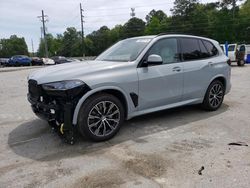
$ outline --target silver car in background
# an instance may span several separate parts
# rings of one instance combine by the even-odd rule
[[[227,63],[228,59],[222,51],[218,42],[207,38],[185,35],[164,35],[148,36],[131,38],[120,41],[108,49],[93,61],[89,61],[59,65],[54,66],[41,69],[29,75],[28,79],[29,87],[28,99],[30,102],[34,113],[46,120],[64,136],[72,145],[74,142],[74,134],[75,130],[79,131],[82,135],[94,141],[103,141],[112,138],[118,131],[124,121],[143,114],[185,105],[201,104],[204,109],[211,111],[217,110],[222,104],[224,97],[230,90],[231,86],[230,79],[231,71],[230,67]]]

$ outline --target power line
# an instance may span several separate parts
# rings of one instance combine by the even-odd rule
[[[98,8],[88,9],[88,12],[95,12],[95,14],[98,10],[98,12],[101,11],[114,10],[114,9],[118,10],[123,9],[129,9],[132,7],[130,6],[118,6],[120,7],[108,8]],[[137,9],[140,8],[149,7],[156,6],[167,5],[171,5],[175,3],[171,2],[165,2],[163,3],[157,3],[149,4],[145,5],[145,3],[143,4],[138,4],[131,6]],[[206,0],[200,0],[200,3],[204,4],[208,3],[212,3],[211,2],[207,2]],[[212,2],[216,2],[215,0]]]
[[[123,9],[127,9],[131,8],[131,6],[127,6],[123,7],[120,6],[116,8],[104,8],[100,9],[102,8],[92,9],[88,10],[88,12],[94,12],[101,11],[112,10],[117,9],[115,10],[119,9],[117,10]],[[140,8],[147,7],[158,6],[165,5],[174,4],[170,2],[166,2],[164,3],[152,4],[144,5],[146,4],[142,5],[138,4],[133,6],[135,8]]]
[[[104,17],[111,16],[116,16],[125,15],[129,15],[126,13],[120,13],[118,14],[103,14],[93,15],[85,16],[85,18],[92,18],[99,17],[103,17],[106,16]],[[145,11],[138,11],[135,13],[149,13],[149,11],[147,10],[143,10]],[[161,9],[161,11],[168,11],[165,9]]]

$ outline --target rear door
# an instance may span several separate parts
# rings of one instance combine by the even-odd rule
[[[160,55],[163,60],[163,64],[145,67],[141,67],[137,68],[138,75],[139,79],[139,110],[144,110],[148,109],[162,106],[175,103],[180,102],[182,94],[183,84],[183,75],[182,73],[183,69],[182,64],[180,61],[178,42],[176,38],[165,38],[161,39],[154,44],[148,52],[143,59],[143,61],[146,61],[149,55]]]
[[[214,47],[211,42],[199,39],[193,38],[181,38],[181,44],[183,63],[184,88],[183,93],[183,101],[192,100],[197,100],[203,99],[205,92],[214,73],[213,66],[217,61],[215,57],[219,50],[212,48]],[[209,53],[208,47],[211,51]]]

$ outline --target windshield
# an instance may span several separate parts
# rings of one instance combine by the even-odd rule
[[[134,38],[130,39],[127,39],[119,42],[114,45],[105,51],[100,55],[96,58],[96,60],[105,61],[120,61],[125,62],[132,61],[136,60],[136,59],[142,51],[147,45],[151,40],[151,38]]]

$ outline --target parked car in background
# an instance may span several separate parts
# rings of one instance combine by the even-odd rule
[[[21,55],[17,55],[12,57],[11,57],[8,62],[8,66],[31,66],[31,60],[32,62],[31,58],[27,57],[29,56]]]
[[[0,58],[0,66],[7,66],[8,64],[9,59],[7,58]]]
[[[32,59],[31,63],[33,66],[36,65],[43,65],[44,64],[42,59],[38,57],[32,57]]]
[[[69,61],[74,62],[80,62],[81,60],[74,58],[67,58]]]
[[[48,121],[48,123],[60,132],[72,145],[74,138],[73,134],[77,129],[83,136],[95,141],[103,141],[112,138],[119,130],[124,120],[137,116],[157,111],[185,105],[200,104],[205,109],[209,111],[215,111],[222,105],[224,97],[230,90],[231,86],[230,80],[231,72],[231,67],[227,64],[228,58],[222,51],[218,42],[207,38],[185,35],[167,35],[136,37],[120,41],[105,51],[93,61],[84,61],[81,63],[71,63],[45,68],[32,73],[28,77],[28,99],[35,114]]]
[[[73,61],[63,56],[54,56],[50,58],[53,59],[55,63],[56,64],[60,64],[72,62]]]
[[[45,66],[46,65],[55,65],[55,61],[53,59],[47,58],[42,58],[42,60]]]

